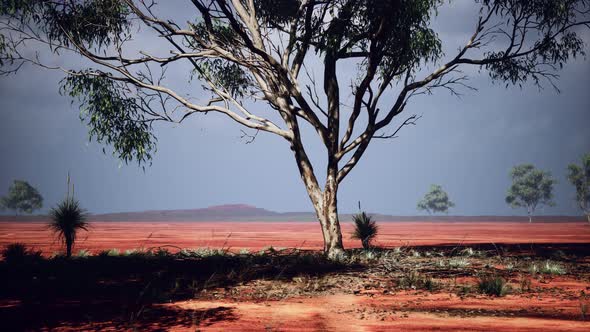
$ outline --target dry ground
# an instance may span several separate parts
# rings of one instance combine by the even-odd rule
[[[564,224],[517,224],[417,223],[383,224],[380,244],[396,248],[370,251],[354,250],[340,262],[326,262],[317,251],[293,249],[261,249],[262,243],[285,247],[318,247],[315,225],[307,223],[286,224],[282,223],[223,223],[209,224],[214,230],[206,230],[202,224],[167,224],[137,229],[138,223],[112,224],[95,224],[91,234],[80,248],[91,248],[95,253],[104,248],[151,247],[171,243],[176,247],[217,246],[226,250],[184,250],[175,254],[157,250],[150,253],[104,253],[100,256],[67,260],[59,257],[15,266],[0,262],[0,330],[91,331],[466,331],[590,331],[590,226],[582,223]],[[46,235],[34,237],[41,224],[0,229],[3,242],[24,241],[37,247],[57,250]],[[506,281],[501,296],[484,294],[478,284],[486,276]],[[238,251],[240,247],[252,248],[250,252]],[[121,237],[108,238],[116,233]],[[273,237],[282,234],[279,240]]]
[[[94,252],[106,249],[117,248],[121,250],[171,245],[170,250],[175,251],[174,247],[183,248],[210,247],[216,248],[223,247],[235,249],[244,248],[259,250],[267,246],[309,249],[322,249],[321,230],[316,222],[178,222],[174,223],[160,222],[92,222],[91,232],[81,233],[77,249],[89,249]],[[581,222],[554,223],[486,222],[382,222],[380,226],[380,230],[376,245],[384,247],[451,244],[508,243],[536,244],[545,243],[590,243],[590,224]],[[16,241],[21,242],[40,250],[47,256],[62,249],[54,239],[44,223],[36,222],[0,222],[0,247]],[[347,248],[359,247],[359,242],[350,239],[352,224],[343,222],[344,243]]]

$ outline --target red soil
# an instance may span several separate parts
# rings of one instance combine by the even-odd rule
[[[218,311],[221,307],[227,314],[226,319],[220,320],[203,321],[199,329],[205,331],[451,331],[589,331],[590,322],[567,320],[579,316],[579,301],[508,296],[504,298],[481,297],[462,299],[454,294],[418,292],[403,292],[393,295],[381,295],[373,297],[362,295],[336,295],[308,298],[293,298],[288,300],[250,303],[225,301],[189,301],[172,304],[168,306],[202,313]],[[465,309],[473,309],[469,316],[453,312],[460,309],[463,314]],[[180,326],[174,330],[188,331],[196,327]]]
[[[538,292],[509,295],[499,298],[477,295],[471,295],[463,298],[448,292],[401,291],[386,294],[380,290],[363,290],[357,294],[341,293],[308,297],[294,297],[281,300],[241,300],[201,298],[180,302],[156,305],[151,312],[157,316],[152,325],[144,326],[144,330],[201,331],[532,331],[590,331],[590,322],[581,320],[581,305],[590,306],[585,295],[590,289],[587,277],[580,279],[573,275],[553,278],[542,281],[532,279],[532,287],[557,288],[555,292]],[[204,247],[247,248],[257,250],[266,246],[317,249],[322,247],[321,231],[316,223],[298,222],[93,222],[91,232],[81,234],[76,249],[88,249],[95,251],[111,248],[125,249],[164,246],[169,245],[170,249]],[[491,243],[590,243],[590,225],[583,223],[542,223],[534,224],[510,222],[495,223],[483,222],[389,222],[380,224],[380,233],[377,243],[382,246]],[[23,242],[48,254],[61,249],[43,223],[0,222],[0,246],[14,242]],[[107,322],[85,326],[71,326],[66,323],[58,327],[57,331],[89,330],[122,331],[121,327]],[[345,247],[358,246],[358,241],[349,240],[352,224],[343,224]],[[454,281],[474,283],[473,277],[464,277]],[[509,280],[516,288],[518,280]],[[19,303],[3,303],[13,307]]]
[[[169,246],[173,252],[175,248],[220,247],[233,249],[246,248],[257,250],[267,246],[282,247],[293,247],[305,249],[322,249],[321,231],[318,224],[313,222],[108,222],[93,222],[90,233],[81,232],[75,249],[88,249],[94,252],[105,249],[116,248],[121,250],[162,246]],[[484,243],[590,243],[590,225],[583,223],[542,223],[534,224],[510,222],[382,222],[376,244],[387,247],[413,245],[464,244]],[[47,255],[60,250],[60,246],[43,222],[0,222],[0,246],[15,242],[22,242],[44,252]],[[345,247],[359,247],[359,241],[349,239],[352,227],[351,223],[342,223]]]

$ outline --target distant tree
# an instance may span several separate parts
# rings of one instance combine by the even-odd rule
[[[373,217],[368,215],[364,212],[353,215],[354,231],[351,238],[360,240],[364,249],[369,249],[371,245],[372,240],[377,236],[378,231],[378,227],[375,220],[373,220]]]
[[[553,196],[553,187],[556,181],[552,178],[551,173],[536,169],[532,164],[523,164],[514,167],[510,174],[513,183],[509,189],[506,198],[506,202],[514,208],[521,207],[525,207],[529,218],[529,222],[532,222],[532,218],[536,209],[540,205],[546,205],[553,206],[554,204],[552,200]]]
[[[14,180],[13,184],[9,188],[6,196],[0,198],[0,208],[5,209],[14,210],[18,216],[19,212],[31,213],[43,207],[43,198],[36,188],[35,188],[25,181],[19,180]]]
[[[68,177],[68,192],[65,199],[54,208],[51,209],[49,214],[51,219],[48,226],[56,235],[59,241],[61,241],[66,247],[66,256],[71,258],[72,248],[75,243],[79,231],[82,230],[88,231],[89,224],[87,221],[86,212],[80,205],[79,201],[74,198],[73,191],[70,197],[70,193],[69,176]]]
[[[582,157],[582,167],[575,164],[571,164],[567,167],[569,172],[567,177],[570,182],[575,186],[576,190],[576,199],[579,205],[579,206],[586,215],[589,222],[590,222],[590,152]]]
[[[585,51],[584,36],[589,27],[590,5],[589,0],[535,1],[493,0],[474,1],[480,10],[460,20],[471,20],[473,27],[456,51],[446,54],[442,51],[457,42],[452,38],[444,41],[435,20],[439,8],[451,4],[442,0],[196,0],[174,1],[120,0],[1,0],[0,8],[0,74],[11,74],[29,64],[65,73],[60,93],[79,100],[82,106],[81,119],[88,125],[90,137],[113,147],[114,154],[124,161],[149,162],[157,145],[152,123],[167,123],[176,125],[197,114],[218,114],[252,130],[251,138],[261,131],[281,137],[290,149],[322,230],[326,255],[336,257],[344,251],[338,214],[337,198],[340,185],[363,157],[374,140],[395,138],[403,127],[415,124],[419,116],[408,113],[415,96],[429,94],[437,88],[456,93],[468,87],[469,66],[487,72],[491,80],[510,85],[554,83],[559,68]],[[312,136],[325,148],[322,178],[307,153]],[[180,17],[168,14],[181,3],[190,5]],[[54,61],[66,56],[73,61]],[[351,68],[352,74],[342,68]]]
[[[456,206],[449,198],[448,194],[444,191],[440,185],[432,184],[429,192],[425,194],[424,198],[417,204],[417,209],[421,211],[426,211],[430,214],[441,212],[448,213],[449,208]]]

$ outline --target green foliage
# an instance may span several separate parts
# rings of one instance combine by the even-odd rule
[[[439,286],[431,277],[425,276],[414,270],[411,270],[404,273],[403,274],[399,281],[399,286],[403,288],[418,289],[422,289],[430,291],[436,290]]]
[[[437,0],[404,1],[388,0],[363,0],[359,1],[335,1],[328,4],[330,14],[337,16],[324,28],[321,24],[314,44],[318,53],[328,53],[333,52],[343,54],[353,52],[368,54],[362,60],[362,67],[368,67],[371,58],[382,58],[378,68],[381,78],[395,77],[407,71],[416,69],[422,61],[432,61],[438,59],[442,54],[440,41],[437,35],[430,27],[430,18],[442,1]]]
[[[110,45],[127,33],[131,23],[129,19],[130,11],[126,4],[122,1],[116,0],[85,0],[63,1],[35,0],[0,0],[0,15],[14,18],[23,23],[34,23],[43,34],[53,43],[56,51],[59,44],[68,47],[74,44],[82,44],[88,47],[102,48]]]
[[[14,210],[17,214],[20,212],[31,213],[35,210],[42,208],[43,202],[43,198],[39,192],[26,181],[18,180],[14,180],[12,185],[9,187],[7,195],[0,198],[0,208],[5,209]]]
[[[353,239],[361,240],[363,248],[366,249],[370,248],[372,240],[377,236],[378,231],[378,227],[375,220],[364,212],[353,215],[354,229],[352,236]]]
[[[199,68],[196,72],[199,78],[209,80],[217,87],[221,87],[234,98],[242,97],[247,93],[248,88],[252,86],[252,81],[248,74],[239,65],[220,59],[213,59],[211,60],[205,59],[198,62],[199,64]]]
[[[85,249],[80,249],[76,255],[77,258],[87,258],[91,256],[91,254],[89,250]]]
[[[533,275],[537,273],[547,274],[554,275],[562,275],[566,273],[566,271],[564,267],[558,263],[553,262],[549,260],[548,260],[543,263],[544,264],[539,265],[536,263],[534,263],[530,266],[529,271]]]
[[[81,120],[86,122],[89,128],[90,139],[94,138],[97,142],[112,145],[115,153],[119,158],[127,163],[134,159],[140,164],[150,161],[152,157],[151,153],[155,148],[156,139],[151,130],[151,122],[146,119],[146,115],[143,111],[141,102],[134,98],[125,96],[127,91],[124,86],[104,76],[94,76],[90,74],[81,73],[77,75],[71,75],[62,80],[61,93],[79,99],[82,105]]]
[[[555,204],[552,202],[553,194],[553,187],[556,182],[552,177],[551,173],[536,169],[532,164],[522,164],[514,167],[510,174],[513,183],[509,189],[506,198],[506,202],[514,208],[521,207],[525,207],[528,213],[530,222],[535,210],[538,206],[542,204],[551,206]]]
[[[582,210],[587,216],[590,223],[590,153],[583,155],[581,166],[574,164],[570,164],[568,167],[568,173],[567,178],[570,182],[576,189],[576,200]]]
[[[79,202],[68,194],[65,199],[54,208],[51,209],[49,215],[51,219],[48,225],[50,230],[54,232],[59,240],[66,246],[66,256],[71,258],[72,252],[72,248],[76,241],[78,233],[81,230],[88,231],[89,223],[85,220],[87,219],[85,210],[81,208]]]
[[[515,50],[511,48],[506,50],[486,53],[487,60],[502,60],[487,63],[485,66],[492,79],[515,84],[519,84],[530,79],[539,86],[540,80],[547,71],[538,69],[542,66],[550,66],[549,68],[561,68],[571,58],[585,55],[584,48],[584,41],[578,32],[569,30],[559,35],[559,29],[575,22],[580,13],[587,10],[588,3],[584,0],[565,0],[561,1],[547,0],[524,1],[502,0],[482,0],[483,4],[490,8],[496,7],[495,13],[507,21],[500,24],[500,28],[512,23],[515,18],[526,18],[529,23],[535,23],[534,29],[539,39],[534,42],[534,51],[518,57],[508,56]]]
[[[287,23],[297,19],[301,2],[301,0],[254,0],[257,15],[263,23],[271,27],[282,26]]]
[[[478,284],[478,288],[481,293],[500,297],[505,295],[507,293],[508,289],[506,282],[502,277],[498,276],[484,276],[480,278]]]
[[[429,191],[424,197],[417,205],[417,209],[422,211],[426,211],[430,214],[441,212],[448,213],[449,208],[456,206],[449,198],[448,194],[441,188],[443,186],[432,184]]]

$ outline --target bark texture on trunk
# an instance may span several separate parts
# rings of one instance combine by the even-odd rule
[[[301,178],[312,203],[321,226],[324,242],[324,253],[331,259],[338,259],[344,252],[341,230],[339,222],[337,208],[338,174],[337,163],[329,162],[326,183],[323,192],[320,187],[314,172],[313,167],[306,154],[300,140],[293,140],[291,147],[296,159]],[[297,123],[293,121],[292,128],[298,133]]]
[[[341,228],[339,222],[337,206],[337,194],[338,186],[335,177],[328,176],[328,180],[324,191],[322,200],[319,205],[315,207],[322,230],[324,241],[324,252],[332,259],[338,259],[344,252]]]

